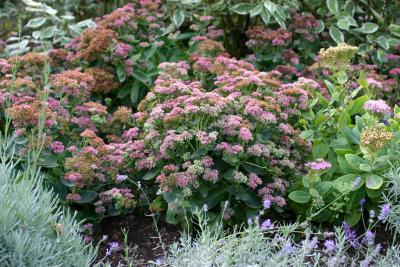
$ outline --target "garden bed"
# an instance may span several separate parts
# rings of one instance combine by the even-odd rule
[[[283,1],[175,1],[171,0],[101,1],[104,14],[94,19],[92,10],[100,4],[93,0],[41,1],[25,0],[0,3],[0,25],[7,24],[13,29],[4,33],[8,40],[0,41],[0,125],[2,141],[0,151],[14,156],[0,158],[0,162],[22,172],[15,177],[16,188],[36,172],[44,177],[39,186],[54,197],[54,207],[74,211],[83,223],[79,230],[72,217],[67,221],[70,240],[63,240],[63,224],[54,221],[43,242],[72,242],[87,255],[86,263],[93,258],[92,248],[100,248],[94,266],[144,266],[152,261],[152,266],[297,266],[305,264],[327,266],[392,266],[400,254],[400,246],[396,241],[400,232],[400,1],[386,1],[331,0]],[[17,25],[7,22],[23,5],[26,9]],[[3,251],[0,245],[0,260],[13,267],[13,260],[2,256]],[[31,257],[47,259],[44,250]],[[14,228],[5,225],[4,232],[13,233]],[[11,255],[15,248],[8,246],[5,255]],[[37,232],[43,231],[43,224],[37,224]],[[16,226],[23,228],[26,222],[19,222]],[[86,245],[77,237],[79,232]]]

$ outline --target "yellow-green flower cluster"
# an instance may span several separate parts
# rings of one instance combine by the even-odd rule
[[[392,133],[387,131],[382,127],[378,125],[373,125],[373,126],[366,128],[365,128],[361,131],[360,138],[361,144],[365,147],[371,151],[376,151],[380,150],[393,138],[393,134]]]
[[[350,63],[354,56],[357,50],[357,47],[351,46],[345,43],[341,43],[334,47],[330,47],[327,49],[320,49],[320,65],[323,67],[336,70],[345,69],[349,69]]]

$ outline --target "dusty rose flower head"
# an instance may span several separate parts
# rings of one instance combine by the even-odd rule
[[[311,170],[316,171],[321,171],[329,169],[332,167],[331,163],[322,159],[316,159],[315,161],[309,162],[304,165]]]

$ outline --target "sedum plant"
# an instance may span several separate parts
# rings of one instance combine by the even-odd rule
[[[300,154],[307,150],[308,144],[299,137],[299,131],[291,125],[296,123],[301,110],[307,109],[307,93],[303,88],[308,85],[301,83],[283,85],[270,73],[258,72],[250,63],[221,56],[207,58],[201,57],[194,64],[194,70],[203,82],[187,79],[189,65],[183,62],[173,63],[164,63],[160,64],[161,74],[157,79],[153,88],[139,106],[139,112],[134,114],[139,130],[138,134],[133,140],[129,154],[136,172],[140,173],[144,171],[143,183],[157,185],[159,193],[168,205],[167,211],[167,221],[173,223],[181,222],[187,214],[206,203],[210,211],[210,216],[218,214],[224,202],[229,201],[230,205],[223,215],[226,221],[232,223],[256,216],[262,207],[263,200],[270,201],[277,210],[281,212],[286,203],[284,197],[290,176],[296,174],[295,169],[301,158]],[[204,41],[197,49],[206,49],[210,42]],[[209,65],[210,74],[202,67],[209,61],[214,62]]]

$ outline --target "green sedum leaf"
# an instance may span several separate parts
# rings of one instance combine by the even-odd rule
[[[300,190],[296,190],[296,191],[291,192],[288,197],[293,201],[297,203],[305,204],[306,203],[310,201],[311,197],[311,196],[308,192]]]

